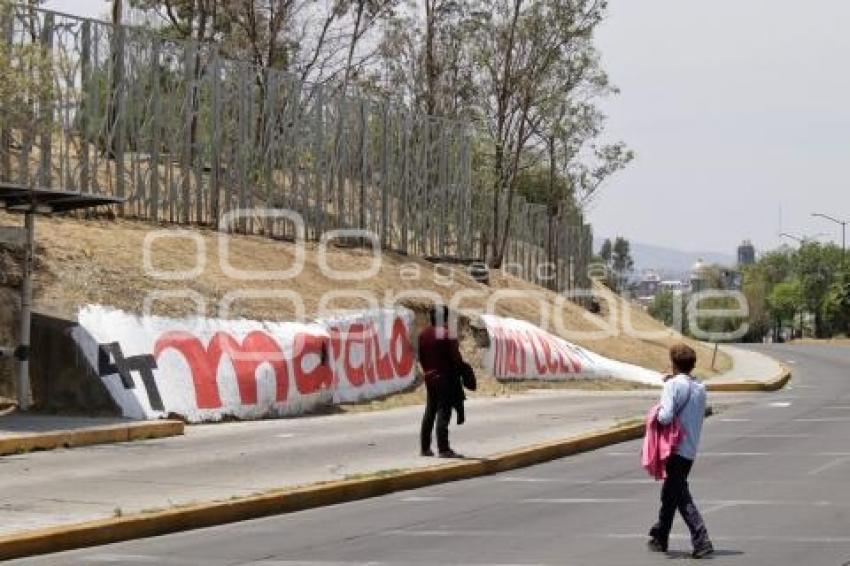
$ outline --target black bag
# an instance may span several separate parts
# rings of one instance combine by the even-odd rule
[[[477,380],[473,368],[467,362],[462,362],[459,367],[459,371],[463,387],[471,391],[475,391],[477,388]]]

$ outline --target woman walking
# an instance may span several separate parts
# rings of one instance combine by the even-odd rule
[[[657,522],[650,530],[649,548],[654,551],[667,552],[669,536],[676,510],[681,514],[690,531],[693,547],[693,558],[702,558],[712,553],[713,549],[705,524],[690,493],[687,479],[697,454],[706,405],[706,387],[695,380],[691,374],[696,363],[696,352],[686,344],[676,344],[669,350],[673,374],[665,380],[659,409],[656,417],[659,425],[668,427],[677,417],[684,436],[666,462],[666,476],[661,493],[661,506]]]

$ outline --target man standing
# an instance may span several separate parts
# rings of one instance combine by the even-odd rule
[[[697,453],[706,406],[706,388],[690,375],[696,363],[696,352],[684,343],[671,346],[670,356],[673,375],[666,379],[661,398],[661,406],[657,416],[658,423],[663,426],[669,425],[677,416],[684,433],[684,437],[666,463],[666,476],[661,493],[661,505],[658,521],[650,530],[649,548],[654,551],[666,552],[670,533],[677,508],[690,530],[693,547],[693,558],[702,558],[712,553],[713,549],[704,521],[695,504],[689,490],[687,479]]]
[[[425,412],[423,416],[420,436],[422,456],[434,456],[431,446],[432,432],[436,421],[436,433],[439,456],[445,458],[455,458],[462,457],[450,448],[448,430],[453,408],[458,410],[459,425],[463,422],[463,402],[464,396],[460,375],[460,369],[464,363],[460,353],[458,339],[449,326],[449,311],[445,305],[436,305],[429,313],[431,324],[419,334],[419,359],[422,366],[427,395]]]

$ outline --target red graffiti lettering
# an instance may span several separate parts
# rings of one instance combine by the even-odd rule
[[[172,348],[181,353],[190,367],[196,396],[196,402],[199,409],[214,409],[222,407],[216,379],[218,360],[213,361],[209,358],[207,350],[198,338],[187,332],[175,331],[165,333],[157,340],[154,350],[154,356],[158,359],[165,350]]]
[[[415,362],[413,349],[409,337],[406,325],[401,318],[396,318],[393,325],[392,333],[389,348],[393,366],[396,376],[407,376],[412,370]]]
[[[270,364],[275,374],[276,388],[276,401],[281,402],[287,400],[289,378],[287,364],[280,346],[273,338],[264,332],[256,331],[247,334],[241,344],[226,332],[217,332],[212,338],[208,347],[204,348],[199,339],[186,332],[167,332],[157,340],[154,350],[154,356],[158,358],[163,351],[172,347],[183,355],[190,367],[196,395],[196,401],[199,408],[221,408],[221,402],[216,379],[221,358],[225,355],[229,358],[234,368],[241,402],[245,404],[256,404],[257,400],[256,370],[263,363]]]
[[[300,333],[295,338],[294,344],[295,352],[293,363],[293,371],[296,385],[300,393],[304,395],[311,394],[323,389],[332,388],[334,379],[333,372],[326,361],[329,348],[331,347],[330,340],[323,337],[310,334]],[[305,363],[318,362],[310,369],[305,369]]]

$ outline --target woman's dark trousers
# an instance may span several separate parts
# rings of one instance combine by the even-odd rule
[[[450,450],[448,429],[451,418],[452,410],[450,402],[446,399],[444,394],[436,384],[426,384],[427,396],[426,406],[422,421],[420,440],[422,453],[430,450],[432,434],[436,422],[436,435],[438,452],[446,452]]]
[[[703,519],[696,506],[690,493],[687,478],[694,462],[678,455],[671,455],[666,464],[666,470],[667,476],[663,484],[661,494],[661,505],[658,522],[651,528],[649,535],[666,548],[676,511],[678,510],[690,530],[692,542],[696,547],[708,541],[708,534]]]

